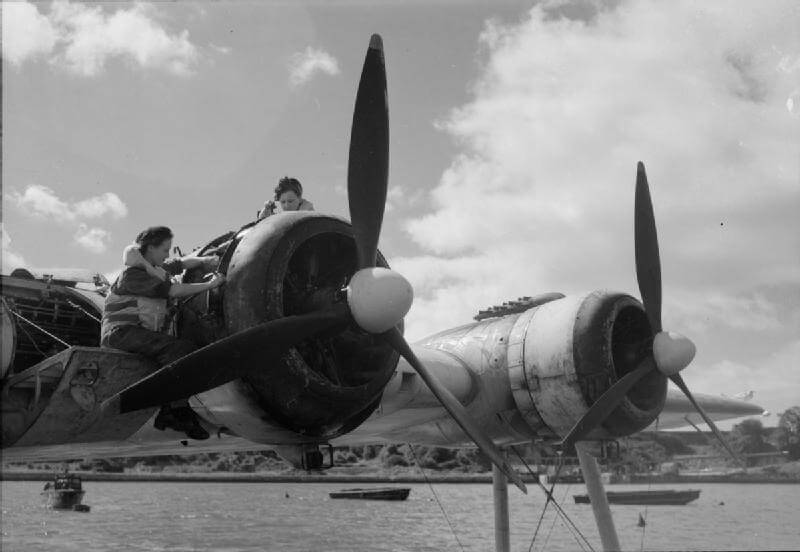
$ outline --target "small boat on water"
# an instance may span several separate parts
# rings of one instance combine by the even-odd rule
[[[557,483],[574,484],[583,484],[584,480],[582,474],[579,472],[575,473],[561,474],[557,476],[553,475],[547,475],[546,480],[547,484]]]
[[[685,490],[648,490],[615,492],[607,491],[606,496],[610,504],[636,505],[684,505],[698,498],[701,491],[693,489]],[[572,495],[576,504],[589,504],[590,500],[588,495]]]
[[[79,476],[65,472],[60,474],[55,475],[53,481],[48,481],[45,485],[41,493],[46,507],[54,509],[63,509],[88,512],[91,507],[81,504],[85,492],[82,488],[82,483]]]
[[[380,500],[388,500],[401,501],[406,499],[410,492],[411,488],[405,488],[386,487],[382,488],[362,488],[344,489],[340,491],[328,493],[331,499],[357,499]]]

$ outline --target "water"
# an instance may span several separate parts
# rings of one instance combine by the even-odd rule
[[[41,507],[41,482],[2,482],[2,551],[24,551],[288,551],[461,551],[490,552],[494,547],[492,490],[489,484],[433,485],[459,540],[454,536],[429,486],[414,483],[407,502],[329,500],[328,492],[355,485],[340,484],[87,482],[85,503],[91,506],[91,513],[51,511]],[[792,550],[800,548],[800,485],[712,485],[690,485],[703,490],[698,500],[686,506],[612,506],[623,550],[630,550],[646,550]],[[527,497],[512,488],[510,492],[512,550],[527,551],[545,502],[539,489],[531,488]],[[582,485],[561,486],[554,491],[559,503],[596,550],[601,549],[590,506],[573,504],[572,495],[586,492]],[[533,550],[573,551],[581,549],[576,539],[549,506]],[[639,513],[646,515],[647,523],[644,534],[636,525]],[[615,485],[610,490],[644,489],[646,485]],[[668,488],[685,488],[689,485],[672,485]]]

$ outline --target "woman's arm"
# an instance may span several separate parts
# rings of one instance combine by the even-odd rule
[[[193,283],[176,283],[171,285],[169,289],[169,297],[176,298],[186,297],[221,286],[225,282],[225,277],[221,274],[216,273],[209,282]]]
[[[215,255],[201,256],[190,254],[180,258],[182,264],[182,268],[187,269],[193,269],[202,266],[207,271],[214,270],[219,260],[219,257]]]

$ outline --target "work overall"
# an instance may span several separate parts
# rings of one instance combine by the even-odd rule
[[[101,346],[113,348],[143,355],[156,361],[160,367],[171,363],[198,348],[194,342],[170,335],[168,303],[170,283],[147,274],[142,268],[128,266],[113,284],[106,298],[101,327]],[[208,439],[208,433],[200,424],[197,416],[184,399],[168,405],[164,405],[153,423],[157,429],[171,428],[183,432],[192,439]],[[179,271],[182,266],[178,263],[167,272]]]
[[[107,295],[102,322],[101,346],[113,348],[140,354],[153,359],[161,366],[168,364],[198,348],[192,341],[179,339],[169,334],[164,326],[168,316],[167,299],[124,295],[118,295],[110,291]]]

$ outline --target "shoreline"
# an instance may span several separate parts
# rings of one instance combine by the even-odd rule
[[[286,474],[239,472],[182,473],[144,472],[98,472],[70,471],[86,482],[178,482],[201,483],[377,483],[385,484],[408,483],[465,484],[492,484],[491,473],[469,474],[431,474],[426,476],[407,474],[390,475],[346,474]],[[719,483],[760,484],[800,484],[800,479],[739,474],[735,475],[681,476],[659,477],[637,476],[626,482],[606,483],[607,487],[622,484],[704,484]],[[0,471],[0,481],[48,481],[52,479],[54,471],[38,470]],[[521,474],[524,483],[537,483],[531,474]]]
[[[83,481],[134,482],[166,482],[235,483],[239,482],[254,483],[427,483],[452,483],[456,484],[491,483],[491,473],[483,474],[430,475],[426,477],[406,474],[400,475],[310,474],[288,474],[237,472],[215,472],[191,473],[175,472],[171,473],[155,472],[94,472],[70,471],[70,473],[80,476]],[[0,471],[0,481],[50,481],[55,471],[26,470],[28,471]],[[526,483],[535,483],[533,476],[527,474],[522,477]]]

